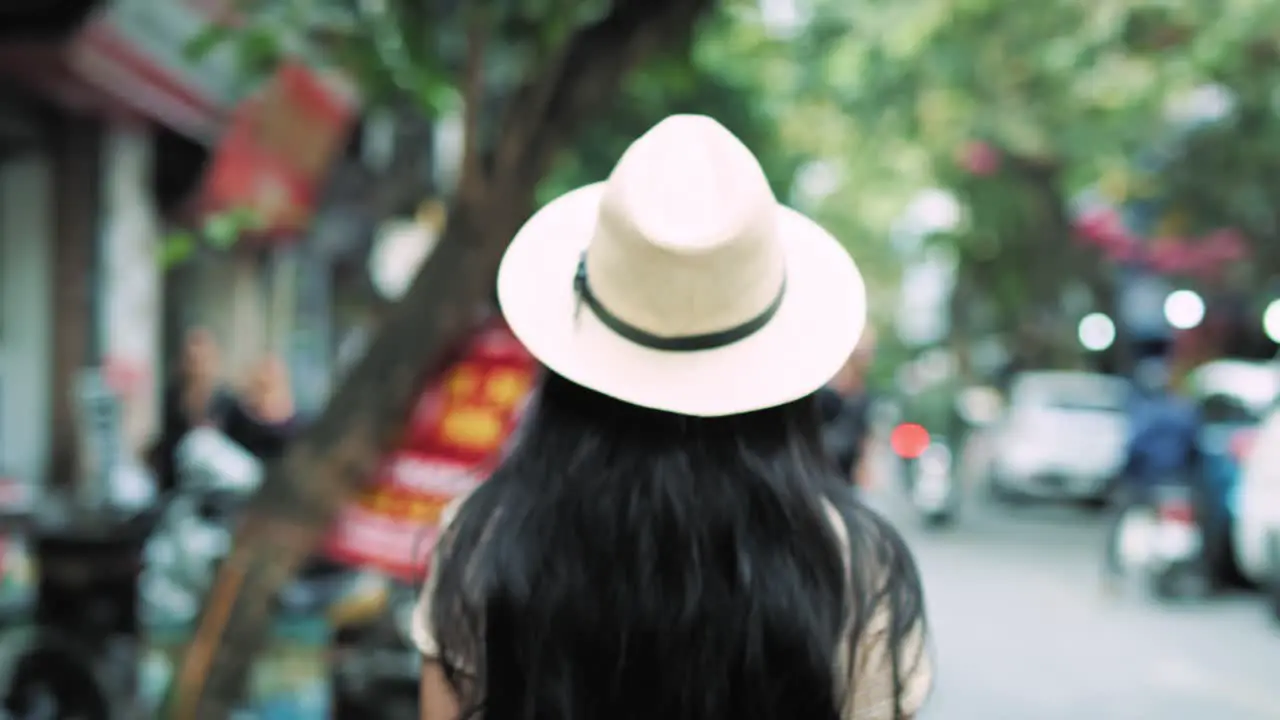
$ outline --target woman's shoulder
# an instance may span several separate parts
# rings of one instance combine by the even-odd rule
[[[416,647],[424,657],[433,658],[438,655],[439,647],[435,633],[432,627],[432,611],[438,576],[438,568],[442,555],[442,546],[463,505],[473,494],[467,493],[458,496],[446,504],[439,516],[434,544],[430,550],[430,559],[426,569],[426,577],[420,592],[411,627],[411,637]]]
[[[914,560],[903,538],[891,524],[872,509],[852,502],[843,508],[827,499],[826,514],[838,539],[850,572],[851,592],[868,604],[860,612],[855,608],[843,641],[841,655],[851,682],[845,717],[854,720],[884,720],[895,716],[895,706],[909,718],[923,706],[932,686],[933,671],[928,649],[923,594]]]
[[[823,498],[824,516],[836,537],[846,565],[850,564],[851,558],[850,535],[846,517],[830,499]]]
[[[855,635],[865,632],[887,616],[893,626],[899,629],[922,622],[924,615],[924,591],[915,558],[906,541],[893,524],[873,509],[853,502],[846,508],[827,500],[826,513],[838,542],[848,572],[849,588],[853,601],[869,606],[862,612],[854,612],[860,620],[850,628]]]

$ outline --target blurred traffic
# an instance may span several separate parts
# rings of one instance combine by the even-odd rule
[[[1260,720],[1274,717],[1280,698],[1263,669],[1280,660],[1280,509],[1274,447],[1280,439],[1280,363],[1225,359],[1204,364],[1187,375],[1178,399],[1196,410],[1193,445],[1181,473],[1134,495],[1133,459],[1137,419],[1131,409],[1140,390],[1125,378],[1097,373],[1035,370],[1012,374],[1006,387],[947,385],[955,406],[930,405],[928,388],[908,395],[901,389],[880,401],[877,468],[868,497],[910,533],[924,569],[935,620],[939,656],[955,675],[943,679],[935,705],[939,716],[1019,715],[1028,717],[1199,718],[1210,712]]]

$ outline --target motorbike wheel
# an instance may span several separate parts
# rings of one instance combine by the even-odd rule
[[[1210,594],[1211,584],[1208,576],[1201,567],[1188,564],[1178,564],[1152,574],[1150,588],[1153,596],[1160,600],[1173,601],[1202,599]]]
[[[946,529],[954,525],[956,520],[956,514],[953,510],[923,514],[921,518],[924,528],[930,530],[941,530]]]

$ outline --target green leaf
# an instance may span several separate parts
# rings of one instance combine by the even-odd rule
[[[172,233],[162,240],[160,249],[159,258],[161,268],[166,270],[182,263],[195,254],[198,247],[198,242],[194,234],[185,230],[180,230]]]
[[[183,49],[184,57],[189,61],[198,62],[232,39],[232,29],[224,25],[210,24],[188,42]]]
[[[247,78],[257,78],[268,74],[275,69],[282,59],[284,43],[280,33],[269,28],[260,26],[252,26],[242,32],[237,39],[237,68],[241,75]]]
[[[420,106],[431,116],[437,116],[448,112],[457,107],[460,100],[459,94],[447,79],[436,73],[427,71],[419,71],[415,74],[413,86],[414,95]]]
[[[202,229],[202,234],[205,241],[212,246],[218,249],[227,249],[234,245],[238,240],[245,227],[240,217],[236,215],[236,211],[230,211],[212,215],[205,220]]]
[[[266,226],[266,220],[255,208],[246,206],[228,210],[228,216],[235,224],[237,228],[237,235],[245,232],[263,230]]]

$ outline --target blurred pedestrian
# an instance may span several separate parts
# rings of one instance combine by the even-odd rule
[[[206,327],[194,327],[185,333],[175,373],[165,388],[163,398],[162,421],[160,434],[150,454],[159,489],[163,492],[171,491],[177,488],[178,482],[175,458],[176,449],[188,432],[193,428],[208,425],[220,428],[236,400],[221,378],[220,350],[214,334]]]
[[[287,366],[277,355],[267,355],[252,367],[246,385],[225,418],[223,432],[261,460],[274,460],[282,455],[298,424]]]
[[[871,411],[873,400],[868,382],[868,376],[874,357],[875,342],[873,331],[868,328],[858,346],[830,383],[819,391],[818,398],[823,425],[823,443],[842,476],[855,486],[864,488],[870,486],[869,449],[872,432]]]
[[[1160,492],[1170,489],[1187,491],[1194,498],[1197,509],[1202,509],[1200,479],[1196,471],[1196,439],[1199,428],[1198,411],[1193,403],[1177,395],[1172,388],[1168,363],[1161,357],[1149,357],[1139,361],[1134,374],[1134,393],[1129,406],[1130,434],[1126,452],[1126,465],[1121,478],[1122,483],[1108,534],[1105,571],[1106,588],[1115,592],[1124,570],[1119,537],[1126,515],[1136,508],[1148,508],[1154,514]]]
[[[278,357],[268,356],[255,365],[243,390],[238,396],[226,383],[221,373],[220,350],[214,334],[205,327],[196,327],[186,332],[177,371],[165,391],[162,430],[150,454],[160,492],[174,491],[180,487],[175,454],[181,442],[192,429],[199,427],[214,427],[262,461],[273,459],[282,453],[297,424],[286,368]]]
[[[547,369],[518,441],[492,476],[449,514],[412,629],[424,659],[421,715],[425,720],[556,718],[627,720],[886,720],[915,716],[932,683],[920,582],[912,556],[895,530],[857,500],[823,455],[814,395],[852,351],[866,299],[856,269],[838,243],[815,223],[777,204],[754,156],[724,128],[706,117],[675,115],[632,144],[607,182],[576,190],[546,205],[520,230],[503,259],[497,282],[501,308],[514,333]]]

